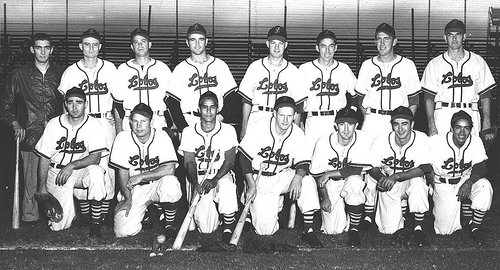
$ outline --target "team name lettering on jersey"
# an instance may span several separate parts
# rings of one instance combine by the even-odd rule
[[[200,147],[196,148],[195,149],[195,157],[197,160],[199,165],[199,169],[201,169],[201,164],[205,161],[208,165],[214,157],[215,150],[212,150],[210,145],[208,148],[205,148],[205,145],[201,145]],[[215,158],[214,162],[220,160],[220,154],[218,154]]]
[[[259,82],[259,86],[255,89],[258,91],[259,90],[266,90],[262,93],[265,94],[269,94],[267,95],[274,94],[283,94],[287,92],[288,92],[287,82],[281,83],[279,83],[277,78],[273,83],[269,83],[269,78],[265,78]]]
[[[198,76],[198,74],[197,73],[193,73],[193,75],[189,78],[189,82],[188,87],[191,87],[196,86],[193,91],[196,91],[205,88],[216,87],[218,84],[217,77],[215,76],[210,76],[206,73],[202,76]]]
[[[93,83],[92,83],[85,79],[78,86],[88,95],[104,95],[108,93],[108,90],[107,83],[99,83],[97,78]]]
[[[313,91],[315,91],[325,89],[329,91],[317,93],[317,96],[335,96],[339,94],[339,85],[331,82],[331,79],[329,79],[325,82],[324,82],[319,78],[316,79],[316,80],[312,82],[312,87],[308,90]]]
[[[443,166],[440,168],[447,170],[452,170],[447,173],[449,174],[461,174],[472,166],[472,161],[465,163],[463,159],[458,163],[456,163],[454,159],[450,157],[449,159],[445,160]]]
[[[473,85],[473,81],[470,75],[468,76],[463,76],[462,72],[460,72],[456,77],[451,71],[443,75],[443,79],[440,84],[444,84],[452,82],[452,84],[447,88],[462,87],[468,87]]]
[[[145,78],[141,78],[137,75],[134,75],[133,77],[129,79],[129,83],[128,87],[129,89],[138,90],[151,90],[155,89],[159,87],[159,82],[158,84],[157,78],[149,79],[147,74],[143,77]]]
[[[371,79],[372,81],[371,87],[378,87],[376,91],[384,90],[386,89],[390,90],[395,89],[399,89],[401,86],[401,82],[400,77],[394,78],[392,78],[392,73],[389,73],[386,78],[380,74],[378,74],[373,78]]]
[[[347,163],[347,158],[344,158],[342,161],[337,158],[332,158],[331,160],[330,158],[328,164],[332,166],[333,168],[338,169],[343,168],[341,167],[346,167]]]
[[[281,149],[278,149],[275,153],[272,149],[272,147],[268,146],[260,149],[262,150],[256,154],[268,160],[262,161],[265,163],[276,165],[285,165],[289,163],[289,155],[287,154],[281,154]]]
[[[86,152],[87,149],[85,145],[84,141],[77,142],[75,137],[69,142],[67,141],[67,137],[62,136],[56,143],[57,144],[56,149],[57,150],[62,150],[59,152],[64,153],[72,154],[77,153],[82,153]]]
[[[401,159],[398,159],[394,157],[389,157],[384,159],[383,158],[382,162],[385,166],[386,165],[395,170],[402,170],[402,171],[410,169],[414,167],[414,165],[415,165],[413,160],[406,160],[406,157],[402,157]]]
[[[129,158],[129,164],[133,166],[135,166],[139,165],[139,168],[134,169],[137,171],[150,170],[154,169],[159,166],[159,157],[157,156],[153,158],[150,158],[148,154],[142,160],[140,156],[141,155],[134,155]]]

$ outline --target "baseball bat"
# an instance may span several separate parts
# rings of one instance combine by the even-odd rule
[[[241,236],[241,235],[245,222],[247,216],[249,211],[249,208],[252,202],[251,200],[247,200],[240,216],[236,225],[230,241],[230,244],[237,245]],[[266,166],[263,164],[261,164],[258,174],[256,178],[256,184],[257,184],[262,174],[263,168]]]
[[[188,211],[185,217],[176,237],[173,244],[172,249],[177,250],[181,248],[184,240],[186,236],[188,230],[198,203],[200,202],[201,196],[199,192],[196,192],[195,196],[192,201]],[[207,170],[201,181],[200,186],[201,186],[208,176],[211,170],[216,158],[219,153],[219,148],[214,153],[212,160],[210,162]]]
[[[17,138],[16,139],[16,154],[15,175],[14,192],[13,207],[13,211],[12,228],[15,229],[19,229],[20,212],[19,197],[19,147],[20,141],[19,137]]]
[[[296,213],[296,201],[292,202],[290,206],[289,219],[288,224],[288,228],[293,229],[295,225]]]

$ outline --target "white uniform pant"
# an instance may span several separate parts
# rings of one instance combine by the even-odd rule
[[[257,192],[254,200],[250,207],[250,211],[252,218],[252,223],[258,235],[272,235],[279,229],[278,214],[281,210],[283,205],[283,197],[279,195],[290,192],[290,185],[295,175],[295,171],[289,168],[282,171],[276,175],[272,176],[262,176],[257,184]],[[311,176],[307,175],[302,180],[301,195],[297,200],[297,204],[302,214],[303,213],[320,209],[317,189],[315,180]]]
[[[401,182],[397,182],[390,191],[382,192],[378,192],[378,202],[375,216],[375,220],[380,232],[386,234],[392,234],[404,227],[404,222],[402,212],[402,201],[403,199],[408,201],[408,206],[411,213],[423,213],[429,210],[428,193],[428,187],[423,177],[417,177]]]
[[[364,192],[366,198],[365,205],[367,205],[375,207],[376,202],[377,198],[377,191],[376,189],[377,181],[371,177],[367,172],[364,176],[365,181],[366,185]]]
[[[72,174],[63,186],[59,186],[55,184],[55,180],[60,170],[55,168],[50,167],[48,172],[47,185],[47,189],[60,203],[63,209],[63,217],[61,221],[56,223],[49,221],[49,225],[52,230],[57,231],[65,229],[70,227],[72,222],[76,215],[73,198],[74,189],[86,189],[88,192],[88,200],[93,200],[100,201],[104,199],[106,195],[106,191],[104,177],[104,169],[98,165],[90,165],[82,169],[74,170]]]
[[[316,143],[318,139],[322,137],[330,134],[335,131],[334,127],[335,115],[328,115],[324,116],[307,116],[305,123],[305,134],[308,146],[308,150],[309,148],[312,154]]]
[[[481,120],[479,111],[468,108],[455,108],[443,107],[435,110],[434,115],[435,123],[438,133],[445,133],[450,131],[451,123],[451,119],[453,114],[461,110],[463,110],[468,113],[471,117],[473,122],[473,127],[471,133],[479,136],[479,132],[481,129]]]
[[[180,184],[176,177],[171,175],[167,175],[160,179],[144,185],[138,185],[133,188],[131,192],[132,194],[132,204],[128,216],[125,216],[125,211],[115,212],[114,221],[114,230],[116,237],[123,237],[136,235],[143,228],[141,223],[145,214],[147,206],[153,202],[157,202],[161,203],[165,202],[169,202],[173,203],[178,201],[182,195]],[[123,200],[123,196],[119,194],[119,201]]]
[[[335,181],[331,180],[326,183],[326,190],[331,203],[331,212],[321,211],[323,223],[322,222],[321,230],[326,234],[338,234],[348,230],[349,224],[349,218],[345,210],[345,204],[355,206],[360,205],[365,203],[365,197],[363,190],[366,185],[361,176],[357,175],[353,175],[343,180],[339,180]]]
[[[225,215],[235,213],[238,209],[236,190],[236,184],[234,183],[234,179],[232,175],[228,173],[218,181],[217,186],[211,190],[209,193],[202,195],[194,213],[194,220],[198,228],[201,233],[211,233],[217,230],[219,222],[219,213]],[[218,203],[218,213],[214,203]],[[203,178],[199,175],[199,179]]]
[[[435,179],[435,186],[433,196],[434,207],[433,210],[433,214],[435,218],[434,227],[436,234],[451,234],[457,230],[461,229],[460,216],[461,202],[457,200],[457,193],[460,187],[469,177],[468,175],[462,177],[459,183],[455,185],[440,182],[437,175]],[[471,207],[472,210],[476,210],[485,211],[489,210],[492,202],[493,190],[490,183],[487,179],[483,178],[472,185],[470,198],[472,202]]]
[[[388,115],[383,115],[375,113],[364,114],[364,121],[362,126],[362,130],[366,132],[372,136],[374,138],[382,134],[387,134],[391,132],[392,131],[392,127],[390,121],[392,116]]]

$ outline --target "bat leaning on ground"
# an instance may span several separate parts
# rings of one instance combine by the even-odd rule
[[[19,183],[19,153],[20,155],[19,147],[20,141],[19,137],[17,138],[16,139],[16,154],[15,175],[14,191],[13,206],[12,227],[14,229],[19,229],[20,215],[19,188],[20,190]]]

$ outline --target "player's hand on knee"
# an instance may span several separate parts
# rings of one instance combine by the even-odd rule
[[[332,209],[331,208],[331,202],[329,198],[327,197],[326,197],[322,199],[320,205],[322,210],[326,212],[330,213]]]
[[[61,186],[63,186],[67,181],[72,174],[74,167],[75,166],[71,163],[70,163],[60,170],[57,176],[55,181],[56,185]]]
[[[472,186],[472,181],[468,180],[466,180],[460,187],[457,193],[458,201],[463,201],[469,199],[470,197]]]
[[[294,201],[298,199],[300,197],[301,193],[302,180],[301,176],[299,179],[297,176],[295,176],[292,181],[290,187],[290,199]]]
[[[202,194],[206,194],[210,192],[210,190],[216,187],[218,182],[217,180],[212,178],[213,179],[206,179],[203,183],[201,187]]]
[[[326,173],[324,173],[324,175],[323,173],[319,179],[318,178],[317,184],[320,189],[325,187],[327,182],[328,182],[330,178],[328,177]]]
[[[132,204],[132,200],[123,200],[118,203],[116,207],[116,211],[117,213],[121,211],[125,211],[125,215],[127,218],[130,211]]]
[[[128,182],[127,183],[127,188],[130,190],[132,190],[134,186],[135,186],[141,183],[142,182],[142,178],[140,174],[139,175],[135,175],[129,178]]]

